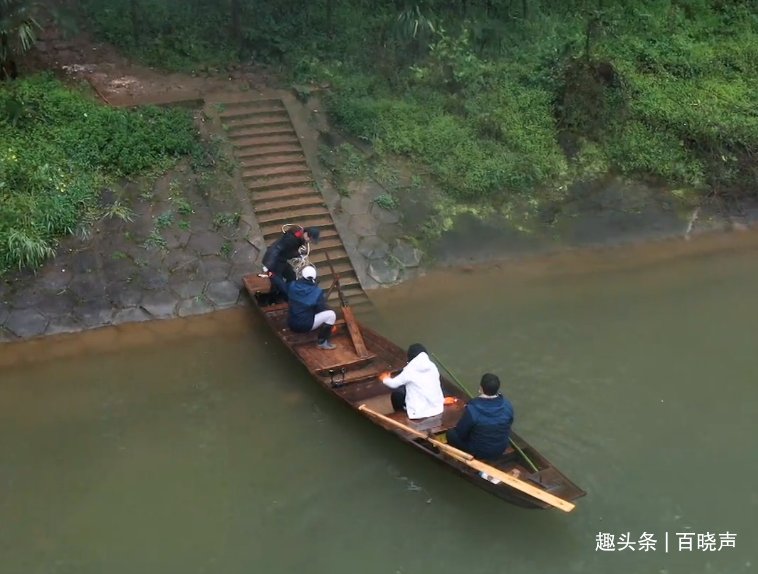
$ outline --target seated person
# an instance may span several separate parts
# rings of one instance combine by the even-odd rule
[[[272,283],[288,297],[289,303],[288,326],[294,332],[303,333],[318,329],[318,348],[328,350],[337,348],[330,341],[331,332],[336,320],[336,313],[328,308],[324,290],[316,285],[317,272],[315,266],[309,265],[302,269],[302,278],[294,281],[285,283],[281,276],[272,276]]]
[[[262,263],[264,267],[264,271],[269,273],[273,276],[281,276],[285,281],[290,282],[296,279],[295,273],[288,261],[299,256],[301,248],[311,241],[318,243],[320,232],[317,227],[304,228],[297,226],[289,229],[280,236],[272,245],[268,247],[263,257]]]
[[[510,431],[514,418],[514,414],[512,404],[498,392],[500,387],[500,381],[496,375],[488,373],[482,376],[480,386],[480,395],[469,401],[461,418],[455,428],[447,431],[447,441],[449,445],[467,452],[480,459],[495,459],[502,455],[508,445]]]
[[[384,384],[394,390],[391,396],[392,406],[395,411],[405,410],[409,419],[419,419],[434,416],[444,412],[444,401],[439,372],[436,366],[429,357],[423,345],[416,343],[410,346],[407,351],[408,362],[404,369],[396,376],[392,377],[387,374],[381,379]]]

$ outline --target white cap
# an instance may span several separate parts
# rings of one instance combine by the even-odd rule
[[[303,268],[301,273],[303,278],[315,280],[317,276],[317,272],[315,266],[309,265]]]

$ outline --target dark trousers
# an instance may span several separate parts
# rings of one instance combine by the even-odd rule
[[[391,394],[391,401],[394,412],[405,410],[406,392],[405,386],[402,386],[397,389],[393,390]]]
[[[446,432],[447,442],[449,445],[464,451],[466,452],[470,452],[470,448],[467,442],[462,439],[458,434],[455,428],[451,428]]]

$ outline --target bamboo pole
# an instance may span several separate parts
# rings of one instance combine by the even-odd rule
[[[389,425],[427,441],[446,454],[474,469],[497,479],[511,487],[565,512],[569,512],[575,508],[574,504],[553,495],[539,488],[517,478],[490,465],[476,459],[470,454],[446,444],[391,418],[377,412],[362,404],[357,409]]]

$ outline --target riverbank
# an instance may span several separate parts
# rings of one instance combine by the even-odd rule
[[[747,228],[758,220],[758,205],[724,206],[715,201],[693,205],[686,193],[679,196],[637,183],[612,177],[572,188],[537,218],[491,209],[458,210],[446,203],[432,181],[414,173],[413,165],[374,157],[370,149],[348,141],[328,124],[317,91],[296,90],[299,99],[283,90],[264,86],[277,83],[249,68],[227,76],[190,77],[174,74],[163,79],[153,70],[132,65],[104,46],[90,50],[56,47],[55,38],[47,38],[45,46],[49,64],[75,80],[87,80],[104,101],[128,106],[149,103],[194,105],[196,123],[208,145],[217,150],[209,170],[198,174],[184,162],[159,177],[134,180],[104,194],[103,202],[118,200],[133,211],[133,222],[110,217],[99,220],[88,237],[68,237],[61,242],[57,256],[36,273],[15,271],[0,281],[0,343],[119,324],[200,314],[241,304],[241,275],[256,270],[265,245],[218,116],[219,100],[247,91],[284,97],[316,181],[365,289],[392,285],[421,276],[436,266],[468,266],[490,261],[506,261],[582,248],[628,244],[668,238],[689,238],[708,233]]]

